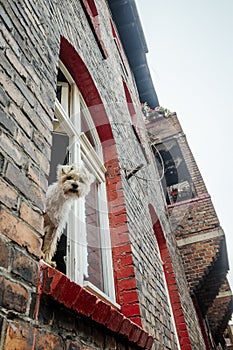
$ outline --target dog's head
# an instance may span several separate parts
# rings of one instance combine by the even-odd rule
[[[90,186],[92,182],[94,182],[95,177],[91,174],[89,172],[84,166],[79,166],[75,164],[71,165],[58,165],[57,170],[57,179],[59,183],[62,187],[64,194],[67,197],[82,197],[86,195],[87,195],[90,190]]]

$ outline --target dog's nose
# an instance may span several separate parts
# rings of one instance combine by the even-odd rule
[[[73,189],[77,189],[78,187],[79,186],[75,183],[72,184]]]

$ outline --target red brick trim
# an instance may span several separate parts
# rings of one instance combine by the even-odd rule
[[[195,309],[197,313],[198,318],[201,330],[206,347],[206,350],[211,350],[208,338],[208,333],[207,335],[206,329],[201,312],[196,296],[193,296],[193,302]]]
[[[71,281],[65,275],[44,263],[40,261],[40,270],[39,289],[40,295],[43,294],[50,296],[54,299],[68,308],[104,326],[108,329],[127,338],[128,341],[136,344],[143,349],[151,349],[153,342],[153,338],[145,331],[142,328],[131,321],[121,312],[100,299],[95,295]]]
[[[168,291],[169,295],[175,323],[178,338],[180,345],[180,350],[192,350],[191,342],[190,340],[182,305],[178,288],[171,258],[170,255],[162,228],[158,218],[152,205],[149,205],[149,209],[153,225],[154,232],[157,240],[162,261],[163,261],[163,268]]]
[[[131,96],[131,95],[127,86],[126,82],[123,79],[123,85],[126,99],[128,108],[131,118],[133,125],[137,126],[136,125],[136,113],[133,102]]]
[[[132,127],[135,135],[139,143],[144,156],[147,162],[149,162],[145,149],[143,145],[142,139],[139,128],[137,126],[137,117],[135,109],[131,96],[130,92],[124,79],[123,80],[122,78],[125,95],[125,96],[127,103],[128,110],[131,117]]]
[[[122,48],[121,41],[120,43],[119,37],[116,30],[115,25],[112,19],[110,17],[110,23],[112,31],[112,35],[118,52],[125,71],[126,76],[128,76],[128,72],[126,66],[127,66],[126,62],[127,60],[124,52]]]
[[[108,58],[108,54],[101,35],[100,26],[98,15],[98,11],[94,0],[82,0],[81,3],[83,4],[86,14],[87,15],[89,19],[89,23],[93,32],[93,34],[95,34],[98,45],[104,58]]]

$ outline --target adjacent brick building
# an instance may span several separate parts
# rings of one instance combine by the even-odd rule
[[[1,145],[0,154],[1,188],[0,227],[0,318],[1,332],[0,349],[15,349],[171,349],[194,350],[223,348],[222,336],[232,311],[232,297],[226,278],[228,267],[225,239],[209,196],[175,114],[167,118],[154,112],[154,117],[146,125],[140,103],[147,101],[154,108],[159,104],[146,62],[146,44],[134,1],[79,0],[57,1],[6,0],[0,3],[0,12],[2,23],[0,34],[1,55],[0,104]],[[57,269],[44,263],[41,257],[45,195],[48,185],[55,180],[56,165],[82,160],[96,179],[86,200],[81,200],[74,206],[66,229],[59,243],[56,257]],[[173,148],[179,151],[173,154]]]
[[[148,113],[146,123],[153,150],[158,163],[161,168],[161,158],[165,165],[164,170],[163,187],[166,198],[170,220],[180,252],[191,295],[203,329],[206,334],[206,344],[211,343],[208,348],[214,348],[213,343],[218,344],[232,314],[232,294],[228,283],[226,279],[226,275],[229,268],[224,233],[221,227],[210,197],[179,122],[175,113],[153,112]]]

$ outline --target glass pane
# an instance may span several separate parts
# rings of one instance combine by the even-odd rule
[[[87,106],[86,108],[82,103],[80,104],[81,108],[81,131],[84,132],[89,141],[93,147],[94,149],[95,147],[95,143],[94,139],[92,135],[92,131],[89,125],[88,126],[87,118],[88,118],[86,114],[89,113],[88,110]]]
[[[86,198],[86,225],[87,233],[88,255],[88,278],[85,279],[90,282],[98,288],[104,292],[103,277],[102,254],[101,244],[100,229],[99,221],[98,198],[98,183],[94,182],[91,186],[91,189],[89,193]]]
[[[63,108],[67,114],[68,116],[70,113],[70,95],[71,87],[68,81],[60,69],[58,71],[57,81],[57,85],[56,96],[58,100],[61,104]]]
[[[62,88],[62,86],[61,85],[57,85],[57,87],[56,96],[59,102],[61,103]]]

